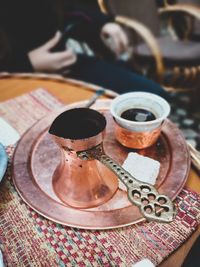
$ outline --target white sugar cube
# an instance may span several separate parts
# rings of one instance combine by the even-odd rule
[[[130,152],[124,162],[122,166],[125,170],[129,172],[133,177],[143,182],[148,183],[155,185],[156,181],[156,179],[158,176],[160,168],[160,164],[158,161],[148,157],[140,155],[141,154]],[[126,189],[125,185],[121,182],[119,182],[119,188],[123,190],[127,190]]]

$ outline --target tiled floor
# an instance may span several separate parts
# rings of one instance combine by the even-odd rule
[[[170,118],[173,122],[177,124],[177,125],[182,131],[186,139],[199,150],[200,150],[200,107],[194,111],[192,113],[191,109],[190,98],[188,93],[173,93],[172,96],[173,101],[172,99],[171,109],[172,107]]]

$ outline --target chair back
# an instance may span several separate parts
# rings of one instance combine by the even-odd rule
[[[193,23],[192,32],[191,30],[191,34],[195,39],[195,35],[199,40],[200,38],[200,20],[195,19]],[[184,4],[190,4],[196,6],[200,8],[200,0],[177,0],[177,3]]]
[[[200,0],[177,0],[177,3],[181,3],[182,5],[182,3],[187,4],[193,4],[199,6],[200,4]]]
[[[109,13],[115,16],[120,15],[128,17],[138,21],[142,23],[148,27],[154,35],[158,36],[160,31],[159,24],[159,20],[157,10],[156,2],[151,0],[104,0],[104,4]]]

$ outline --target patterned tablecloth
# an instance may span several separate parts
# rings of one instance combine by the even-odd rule
[[[117,266],[130,266],[143,258],[149,258],[156,266],[166,258],[186,240],[187,240],[197,227],[200,222],[200,197],[199,195],[184,188],[175,201],[178,208],[178,213],[173,223],[165,224],[153,222],[148,223],[146,222],[122,228],[101,231],[87,230],[82,230],[60,225],[46,219],[33,210],[22,201],[15,189],[12,183],[12,179],[9,165],[6,176],[0,186],[0,248],[3,254],[6,266],[17,266],[21,267],[28,266],[53,266]],[[45,90],[38,89],[30,93],[4,102],[0,104],[0,115],[9,123],[21,134],[31,126],[32,124],[52,110],[61,107],[63,104]],[[7,149],[11,163],[14,147],[10,146]]]

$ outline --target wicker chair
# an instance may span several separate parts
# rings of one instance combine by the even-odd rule
[[[174,16],[172,21],[171,22],[174,26],[175,31],[176,29],[176,34],[181,38],[183,38],[195,41],[200,41],[200,20],[198,19],[194,19],[196,18],[189,13],[191,12],[181,12]],[[199,8],[200,8],[200,0],[177,0],[178,6],[178,7],[182,6],[183,8],[186,4],[186,8],[187,8],[189,4],[189,10],[192,6],[192,9]],[[170,4],[168,0],[165,0],[164,2],[164,6],[162,6],[167,8]]]
[[[158,9],[155,1],[143,0],[134,1],[130,0],[123,1],[119,0],[98,0],[101,10],[106,13],[114,15],[116,21],[140,36],[137,40],[140,43],[136,43],[136,37],[133,41],[134,50],[132,59],[137,65],[138,69],[149,77],[159,81],[164,85],[168,87],[179,88],[194,88],[196,95],[200,82],[200,44],[191,40],[179,39],[174,30],[172,36],[170,32],[166,34],[165,27],[161,27],[161,22],[167,18],[172,17],[178,14],[189,14],[199,20],[200,20],[200,8],[187,5],[168,5],[167,7]],[[142,38],[144,42],[141,42]]]

